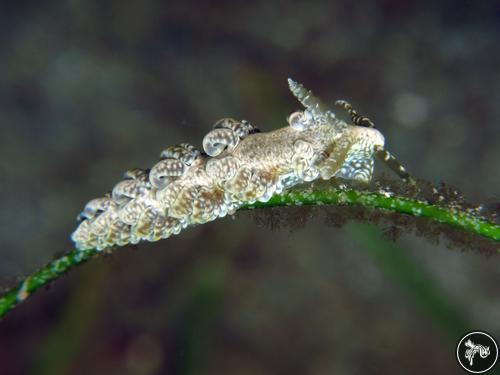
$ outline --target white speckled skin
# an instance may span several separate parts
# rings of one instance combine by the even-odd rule
[[[293,93],[306,108],[303,112],[296,112],[289,116],[289,125],[267,133],[260,133],[247,122],[230,119],[221,119],[203,139],[204,155],[188,144],[172,146],[162,152],[162,160],[149,171],[133,170],[126,173],[125,179],[117,184],[110,195],[90,201],[80,215],[81,223],[71,236],[78,249],[94,248],[101,249],[117,245],[134,244],[142,240],[156,241],[178,233],[187,226],[204,223],[233,212],[244,204],[269,200],[271,196],[299,183],[321,178],[328,179],[335,176],[366,181],[371,179],[374,149],[384,145],[384,138],[378,130],[349,124],[338,119],[301,85],[289,80],[290,87]]]

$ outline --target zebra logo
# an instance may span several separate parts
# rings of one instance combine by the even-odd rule
[[[492,369],[495,365],[498,359],[498,347],[496,342],[492,337],[492,336],[484,332],[478,331],[466,334],[458,343],[456,352],[459,364],[467,371],[471,373],[478,374],[484,373]]]

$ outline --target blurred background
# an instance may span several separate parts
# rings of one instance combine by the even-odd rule
[[[300,107],[287,90],[286,77],[293,77],[327,101],[344,98],[373,120],[385,135],[388,147],[416,177],[457,186],[471,202],[487,202],[500,196],[500,4],[496,1],[448,0],[310,1],[232,1],[210,2],[144,0],[140,2],[83,0],[49,1],[3,1],[0,6],[0,283],[4,288],[73,246],[68,237],[76,226],[75,217],[87,201],[108,191],[127,168],[152,166],[165,146],[185,141],[200,147],[202,138],[217,119],[228,116],[248,120],[265,131],[284,126],[286,115]],[[351,223],[339,229],[325,224],[319,209],[305,226],[272,224],[261,226],[246,212],[194,228],[167,240],[117,250],[111,255],[82,265],[24,303],[0,323],[0,374],[399,374],[459,374],[455,356],[456,343],[468,330],[485,330],[500,340],[500,258],[454,249],[408,234],[393,243],[380,236],[384,229]],[[285,220],[303,220],[296,211],[280,211]]]

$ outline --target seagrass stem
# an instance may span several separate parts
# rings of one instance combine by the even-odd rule
[[[422,200],[401,195],[389,195],[382,192],[366,191],[327,186],[323,187],[294,188],[290,191],[274,196],[266,203],[259,202],[242,207],[241,210],[282,206],[319,205],[350,205],[385,210],[392,212],[415,217],[422,217],[460,229],[472,235],[498,242],[500,248],[500,226],[493,222],[465,210],[432,204]],[[72,250],[24,278],[18,285],[12,288],[0,297],[0,318],[4,316],[17,305],[28,298],[39,289],[62,275],[74,267],[85,262],[91,258],[104,253],[95,249],[87,249],[85,250]]]

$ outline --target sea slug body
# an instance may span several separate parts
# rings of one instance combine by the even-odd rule
[[[155,241],[177,234],[186,227],[207,222],[234,212],[244,204],[268,200],[274,195],[299,183],[335,177],[367,181],[372,177],[374,152],[384,148],[384,136],[372,127],[349,124],[335,117],[312,93],[296,82],[289,80],[290,90],[304,106],[306,110],[292,113],[288,118],[288,126],[269,132],[261,132],[245,120],[221,119],[203,139],[203,153],[186,143],[169,147],[160,154],[161,160],[149,170],[134,169],[126,172],[123,180],[117,183],[110,194],[91,200],[79,216],[81,223],[71,236],[78,249],[96,248],[100,250],[110,247],[137,243],[142,240]]]

